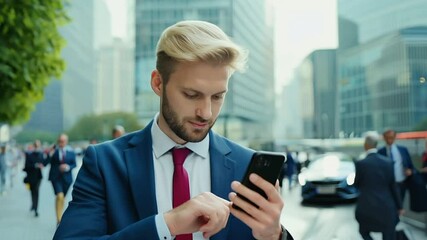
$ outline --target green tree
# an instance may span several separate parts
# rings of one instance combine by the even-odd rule
[[[121,125],[125,128],[126,132],[129,132],[141,129],[142,127],[139,123],[136,115],[132,113],[116,112],[112,112],[114,113],[109,113],[97,115],[89,115],[81,117],[75,124],[68,132],[69,137],[71,141],[81,140],[85,140],[96,139],[100,141],[103,140],[111,139],[112,130],[115,125]]]
[[[64,9],[64,0],[47,1],[33,0],[0,0],[0,87],[1,91],[0,98],[0,122],[12,124],[24,123],[29,117],[36,103],[43,99],[44,89],[53,77],[59,79],[65,68],[64,60],[61,57],[61,50],[65,45],[65,41],[61,36],[58,30],[59,27],[70,21]]]
[[[427,129],[427,118],[417,124],[414,128],[413,130],[416,131],[426,131]]]
[[[42,142],[55,143],[58,136],[58,134],[49,132],[42,131],[24,130],[19,133],[14,137],[17,142],[20,143],[28,143],[32,142],[36,139],[38,139]]]

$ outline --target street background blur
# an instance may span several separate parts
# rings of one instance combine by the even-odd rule
[[[184,19],[206,20],[219,26],[239,44],[248,49],[250,53],[247,72],[233,74],[222,112],[214,128],[215,131],[239,143],[258,150],[284,151],[285,146],[294,154],[299,153],[297,161],[302,163],[315,154],[327,151],[341,151],[358,160],[363,151],[363,133],[374,130],[380,132],[390,127],[399,133],[397,143],[407,146],[417,169],[421,168],[421,154],[425,150],[427,135],[427,6],[426,0],[361,0],[357,1],[345,0],[299,1],[283,0],[86,0],[54,1],[43,6],[40,1],[33,0],[18,4],[14,1],[0,0],[0,93],[0,144],[9,146],[10,151],[21,152],[7,174],[7,192],[0,197],[0,221],[1,234],[8,232],[10,239],[45,239],[54,232],[53,195],[48,181],[42,180],[41,191],[41,216],[36,219],[26,213],[30,198],[22,182],[22,154],[35,139],[41,139],[45,149],[54,143],[59,133],[65,132],[69,135],[70,144],[81,157],[89,143],[110,140],[113,126],[120,125],[128,132],[140,130],[151,120],[159,108],[159,101],[149,85],[151,72],[155,67],[155,48],[159,36],[166,27]],[[304,212],[305,219],[318,218],[318,230],[331,221],[346,221],[354,222],[353,204],[345,205],[345,220],[338,220],[334,216],[342,207],[327,207],[332,213],[324,214],[326,209],[300,206],[300,195],[295,188],[292,192],[283,192],[284,198],[294,202],[288,205]],[[404,218],[405,224],[414,228],[413,232],[427,233],[427,213],[413,213],[408,208]],[[316,228],[302,228],[304,220],[292,222],[299,215],[288,208],[285,212],[284,221],[292,226],[300,239],[307,239]],[[55,49],[47,60],[40,52],[42,43],[48,43],[47,49]],[[60,13],[43,15],[42,10],[48,6]],[[357,238],[357,225],[350,225],[348,230]],[[34,70],[43,61],[49,62],[47,67]],[[18,230],[23,228],[34,229],[34,233]],[[40,21],[40,17],[51,17],[50,21]],[[351,239],[337,236],[328,239]],[[24,221],[28,225],[18,226]]]

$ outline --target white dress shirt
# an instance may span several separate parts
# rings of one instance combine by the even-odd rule
[[[164,213],[172,209],[172,187],[174,167],[172,156],[170,150],[176,146],[181,146],[168,137],[159,127],[157,123],[159,115],[157,112],[151,130],[153,145],[153,155],[155,178],[155,182],[157,205],[159,214],[156,217],[156,225],[158,234],[161,239],[166,240],[173,239],[163,217],[163,213]],[[209,145],[209,134],[201,142],[187,142],[184,146],[190,149],[192,152],[186,159],[184,163],[184,168],[188,171],[190,186],[190,197],[192,198],[204,192],[210,192],[211,188],[210,166]],[[204,239],[201,232],[197,232],[193,234],[193,240]]]
[[[390,151],[392,153],[393,157],[394,165],[395,181],[399,183],[404,181],[406,177],[404,174],[404,169],[402,161],[402,157],[396,145],[394,144],[392,144],[392,145],[388,147],[388,155],[391,159]]]

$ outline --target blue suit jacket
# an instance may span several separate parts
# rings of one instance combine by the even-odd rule
[[[408,150],[406,147],[398,145],[396,145],[400,154],[402,158],[402,164],[405,169],[408,168],[413,170],[415,169],[413,164]],[[390,156],[387,156],[387,148],[385,147],[383,147],[378,150],[378,154],[388,157]]]
[[[74,185],[73,198],[63,216],[60,224],[53,239],[124,239],[128,240],[137,239],[158,239],[155,223],[155,216],[157,212],[153,158],[152,150],[151,123],[145,129],[102,144],[89,146],[85,154],[84,161]],[[253,150],[242,147],[210,131],[210,135],[211,192],[224,199],[228,199],[228,194],[232,191],[230,185],[233,180],[241,180],[253,154]],[[226,227],[210,239],[253,239],[251,229],[231,214]]]
[[[64,163],[68,164],[70,167],[70,171],[62,173],[59,169],[60,163],[61,165],[61,161],[59,158],[59,151],[60,150],[56,149],[52,156],[48,156],[46,160],[45,165],[49,163],[51,164],[49,174],[49,180],[52,181],[60,181],[64,180],[65,181],[69,184],[71,184],[73,180],[72,178],[72,174],[71,170],[76,167],[76,157],[75,152],[69,149],[66,149],[66,151]]]
[[[398,220],[398,209],[402,209],[402,205],[395,181],[393,164],[387,158],[376,153],[371,153],[363,160],[356,162],[356,170],[355,185],[359,190],[360,194],[357,200],[355,215],[357,220],[362,227],[371,231],[376,231],[393,230]]]

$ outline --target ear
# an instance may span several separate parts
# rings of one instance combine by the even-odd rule
[[[160,74],[157,69],[155,70],[153,70],[151,74],[151,86],[154,92],[159,96],[161,96],[162,92],[163,84],[162,78]]]

